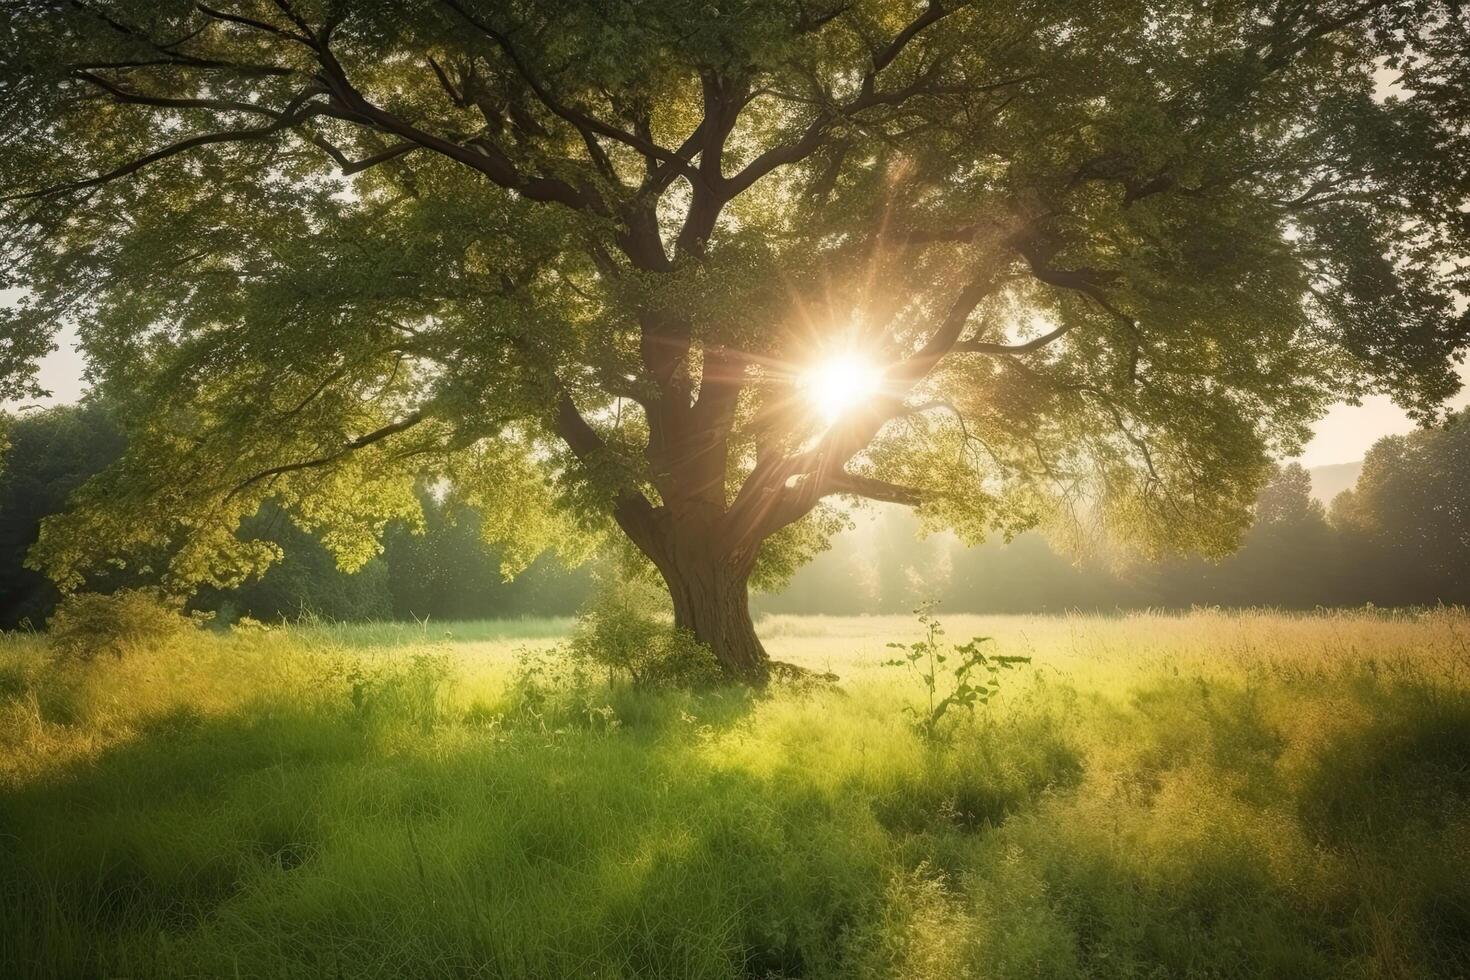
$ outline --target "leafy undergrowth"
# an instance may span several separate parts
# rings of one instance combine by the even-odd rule
[[[1033,657],[995,702],[932,745],[917,736],[901,708],[921,696],[909,681],[881,668],[883,620],[813,633],[790,623],[771,631],[773,654],[844,674],[837,689],[678,693],[609,688],[549,657],[510,658],[510,641],[466,642],[424,630],[366,644],[326,629],[241,633],[86,663],[58,662],[37,638],[0,640],[0,975],[32,977],[909,977],[1466,976],[1470,967],[1470,621],[1456,612],[1407,616],[1196,616],[992,621],[999,651]]]

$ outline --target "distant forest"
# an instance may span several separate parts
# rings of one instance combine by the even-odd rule
[[[968,549],[947,534],[921,539],[912,514],[900,508],[876,507],[854,514],[854,526],[780,592],[755,597],[757,612],[846,614],[905,612],[923,598],[937,598],[947,612],[1025,612],[1263,605],[1281,607],[1470,604],[1470,409],[1444,427],[1381,439],[1365,456],[1355,484],[1325,505],[1313,496],[1312,475],[1295,463],[1277,469],[1257,500],[1255,524],[1236,553],[1220,562],[1178,558],[1155,563],[1063,555],[1036,531]],[[241,533],[279,543],[286,557],[261,579],[234,590],[203,593],[195,602],[230,619],[242,615],[268,620],[314,614],[333,619],[459,619],[572,614],[593,585],[590,568],[566,569],[544,558],[509,583],[501,575],[499,554],[481,543],[476,513],[444,504],[426,487],[421,492],[426,526],[422,533],[391,527],[381,555],[356,574],[342,574],[325,548],[278,512],[258,514]],[[42,518],[63,508],[71,491],[121,453],[124,438],[104,405],[94,402],[9,416],[4,431],[10,445],[0,472],[0,629],[42,625],[58,597],[50,583],[22,565]]]

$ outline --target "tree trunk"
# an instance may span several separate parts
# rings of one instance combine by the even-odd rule
[[[731,561],[710,554],[682,554],[678,560],[660,564],[660,570],[672,596],[676,627],[688,630],[700,642],[708,646],[725,670],[735,679],[759,685],[766,682],[770,661],[755,631],[749,609],[748,570]]]

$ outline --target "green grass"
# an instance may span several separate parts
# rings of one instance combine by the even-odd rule
[[[567,635],[574,622],[571,618],[522,618],[518,619],[447,622],[432,622],[427,619],[412,623],[390,622],[335,623],[327,621],[297,624],[293,629],[296,634],[312,642],[324,641],[355,649],[416,646],[431,644],[493,643],[500,641],[556,641]]]
[[[223,636],[75,668],[56,664],[38,637],[0,640],[0,977],[1449,977],[1470,975],[1470,627],[1463,612],[1421,614],[950,618],[950,638],[994,635],[998,652],[1032,656],[995,705],[933,747],[916,738],[901,708],[920,694],[903,672],[877,667],[887,641],[914,638],[914,623],[895,619],[770,618],[762,626],[774,656],[841,674],[836,690],[649,694],[516,664],[515,647],[544,647],[565,624],[323,627]]]

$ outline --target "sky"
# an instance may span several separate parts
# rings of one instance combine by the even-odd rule
[[[1315,436],[1300,458],[1303,465],[1309,467],[1359,460],[1373,443],[1384,436],[1405,434],[1415,429],[1415,424],[1385,396],[1366,398],[1361,406],[1335,405],[1315,428]],[[1467,386],[1449,404],[1456,409],[1470,406],[1470,367],[1461,364],[1460,373]]]
[[[1415,427],[1414,423],[1386,397],[1376,396],[1364,400],[1360,406],[1340,404],[1333,407],[1316,427],[1316,434],[1299,459],[1304,466],[1313,467],[1359,460],[1373,443],[1384,436],[1406,434]],[[41,404],[76,402],[84,390],[81,356],[75,351],[75,334],[67,333],[57,337],[57,350],[44,359],[40,367],[40,383],[53,394]],[[1456,408],[1470,407],[1470,365],[1461,365],[1460,372],[1467,386],[1450,404]],[[18,406],[0,404],[0,408],[14,408]],[[0,302],[7,298],[0,292]]]

